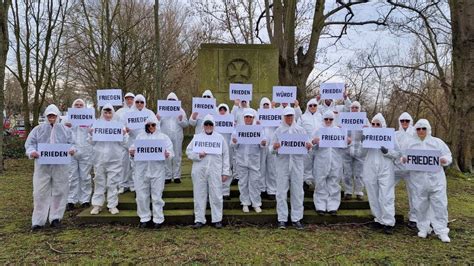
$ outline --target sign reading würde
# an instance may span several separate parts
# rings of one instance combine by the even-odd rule
[[[90,126],[94,123],[95,119],[95,113],[94,109],[90,108],[68,108],[68,120],[72,125],[73,126]]]
[[[264,126],[265,127],[277,127],[281,125],[283,109],[258,109],[258,121],[260,121],[260,125]]]
[[[277,103],[293,103],[296,99],[297,90],[296,86],[274,86],[273,89],[273,101]]]
[[[442,167],[440,161],[441,152],[438,150],[428,150],[406,149],[406,155],[407,161],[405,164],[405,170],[415,171],[438,172],[442,170]]]
[[[37,159],[39,164],[43,165],[50,164],[71,164],[71,158],[69,154],[69,149],[71,148],[71,144],[55,144],[43,143],[39,143],[38,148],[39,158]]]
[[[157,113],[162,117],[178,117],[181,113],[181,101],[165,100],[158,100],[157,103]]]
[[[134,144],[135,146],[135,152],[134,161],[161,161],[165,160],[165,140],[145,140],[141,139],[139,140],[135,140]]]
[[[321,83],[320,87],[320,91],[321,99],[331,99],[336,100],[345,98],[343,96],[343,95],[345,88],[345,84],[343,83]]]
[[[100,89],[102,90],[97,90],[97,97],[98,105],[99,107],[103,106],[108,103],[109,103],[114,106],[119,106],[123,105],[122,96],[122,90],[120,89]]]
[[[94,122],[93,127],[92,137],[93,141],[123,141],[123,124],[119,122],[115,121],[108,121],[98,120]]]
[[[347,130],[342,128],[335,127],[329,128],[325,127],[321,127],[318,131],[319,139],[320,137],[319,147],[347,148]]]
[[[234,100],[238,99],[240,100],[251,101],[252,99],[252,84],[243,84],[231,83],[229,87],[230,100]]]
[[[215,137],[207,135],[197,134],[198,135],[194,135],[193,152],[194,153],[199,153],[204,152],[207,154],[222,154],[222,149],[224,144],[220,139],[218,140],[217,141]]]
[[[340,112],[338,118],[338,122],[341,127],[350,130],[362,130],[365,125],[366,125],[367,119],[366,112]]]
[[[394,143],[395,139],[394,134],[394,128],[363,128],[362,147],[365,148],[380,148],[383,146],[388,149],[394,149]]]
[[[306,148],[306,143],[309,139],[309,136],[305,134],[281,134],[278,138],[281,146],[278,150],[279,155],[280,154],[306,154],[309,152]]]

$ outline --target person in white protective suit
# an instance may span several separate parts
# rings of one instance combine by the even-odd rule
[[[446,177],[443,169],[438,172],[410,171],[410,177],[414,190],[412,202],[414,206],[417,220],[418,236],[425,239],[431,232],[430,224],[434,231],[443,242],[450,242],[448,223],[448,212],[447,207],[448,203]],[[439,150],[441,155],[439,161],[441,166],[449,166],[452,162],[452,156],[448,147],[441,139],[431,136],[431,126],[427,119],[420,119],[415,125],[416,135],[406,145],[406,149],[433,150]],[[403,161],[406,162],[407,160],[404,156]]]
[[[32,231],[43,229],[48,219],[52,227],[59,227],[65,211],[69,189],[68,184],[68,174],[69,165],[56,165],[52,164],[46,165],[41,165],[35,160],[33,178],[33,198]],[[59,144],[72,144],[73,140],[71,130],[64,125],[59,123],[60,112],[56,105],[52,104],[45,109],[44,116],[48,118],[46,122],[35,127],[29,134],[25,143],[26,154],[30,159],[36,159],[40,157],[40,153],[38,150],[38,144],[42,143]],[[72,146],[69,150],[69,154],[74,155],[76,147]]]
[[[375,218],[373,224],[375,228],[382,228],[386,234],[393,234],[393,228],[395,224],[395,194],[394,167],[393,160],[399,160],[401,155],[395,138],[394,143],[395,148],[392,150],[382,147],[379,149],[365,149],[366,153],[362,174],[368,197],[370,208],[372,213]],[[373,118],[371,122],[373,128],[386,128],[386,122],[382,114],[378,113]]]
[[[170,138],[173,144],[174,154],[175,156],[170,160],[166,160],[166,179],[165,183],[170,183],[173,178],[174,183],[181,183],[181,171],[182,151],[183,133],[183,129],[188,126],[188,120],[185,111],[181,108],[180,110],[181,114],[177,117],[161,117],[159,113],[155,116],[158,118],[161,130],[165,134]],[[172,92],[167,95],[167,100],[172,101],[178,101],[178,98],[175,93]]]
[[[141,133],[137,136],[136,140],[163,140],[165,143],[165,152],[164,150],[165,161],[135,161],[135,169],[134,167],[135,177],[136,200],[137,206],[137,213],[140,219],[139,228],[144,228],[152,226],[155,229],[159,229],[164,221],[163,206],[164,208],[165,203],[162,198],[166,175],[165,171],[166,161],[170,160],[174,157],[173,144],[170,138],[165,134],[158,131],[158,121],[156,117],[148,118],[144,127],[145,131]],[[135,144],[131,144],[129,151],[131,156],[134,157],[136,152],[136,148]],[[151,198],[152,211],[150,211],[150,200]]]
[[[234,159],[234,155],[235,155],[233,147],[229,146],[229,157],[231,169],[231,175],[227,178],[225,182],[222,183],[222,187],[223,199],[226,200],[231,200],[230,187],[231,185],[233,172],[237,170],[236,169]],[[229,113],[229,108],[227,104],[223,103],[219,105],[217,109],[218,109],[219,115],[228,115]],[[231,133],[220,133],[224,138],[226,143],[230,144],[231,140]]]
[[[316,212],[320,215],[324,215],[326,212],[333,216],[337,215],[337,211],[340,205],[341,199],[341,188],[339,184],[343,174],[343,170],[341,162],[343,150],[342,148],[326,147],[319,147],[321,134],[320,135],[320,128],[312,132],[312,140],[314,156],[314,167],[313,167],[315,186],[313,197],[314,204]],[[321,128],[337,128],[334,124],[335,114],[329,109],[323,116],[323,124]],[[350,138],[346,139],[350,144]]]
[[[139,94],[135,96],[134,100],[135,104],[133,108],[132,107],[132,112],[139,112],[143,113],[143,116],[151,117],[155,117],[155,113],[147,108],[146,107],[146,101],[145,97],[141,94]],[[130,129],[127,124],[126,130],[129,135],[129,137],[127,145],[127,150],[128,148],[132,144],[133,144],[136,138],[139,134],[144,132],[144,128],[134,129]],[[133,169],[134,167],[134,162],[135,161],[131,160],[131,175],[128,176],[127,185],[124,187],[128,187],[131,191],[135,191],[134,184],[134,178],[135,178]],[[125,151],[127,154],[128,155],[128,151]]]
[[[296,124],[295,119],[295,110],[288,106],[283,111],[283,120],[281,125],[276,130],[273,138],[271,142],[272,148],[272,152],[276,153],[277,190],[276,199],[277,203],[278,227],[285,230],[288,219],[288,209],[287,198],[288,190],[290,190],[291,218],[293,226],[297,229],[303,229],[304,227],[301,221],[303,217],[304,208],[303,204],[304,198],[303,182],[304,164],[304,155],[298,154],[278,154],[278,151],[281,145],[279,138],[281,134],[306,134],[305,130]],[[308,150],[312,147],[308,136],[308,141],[305,145]]]
[[[408,222],[407,226],[412,229],[416,229],[416,217],[415,210],[413,204],[413,198],[414,190],[413,186],[412,181],[409,177],[410,172],[406,170],[404,166],[399,159],[394,161],[395,167],[395,185],[402,179],[405,181],[409,205]],[[413,127],[413,119],[409,113],[405,112],[400,115],[398,122],[399,122],[399,129],[395,133],[396,139],[402,153],[403,154],[407,147],[406,147],[413,137],[414,137],[415,131]]]
[[[294,121],[297,122],[300,118],[302,114],[301,106],[300,108],[299,104],[299,101],[297,100],[295,100],[292,108],[294,109],[295,113]],[[276,108],[279,109],[285,109],[286,107],[290,107],[292,106],[288,103],[282,103]]]
[[[260,153],[261,149],[265,148],[267,141],[263,135],[260,144],[239,144],[237,138],[237,132],[232,133],[232,139],[231,146],[235,148],[236,164],[236,171],[238,172],[239,180],[240,201],[242,206],[242,210],[245,214],[249,212],[249,206],[252,206],[257,213],[262,212],[261,207],[262,206],[260,191],[260,180],[261,176],[260,169]],[[248,126],[255,124],[254,119],[255,110],[248,108],[243,112],[244,124]],[[263,134],[263,129],[261,133]]]
[[[297,122],[299,126],[303,127],[308,135],[312,135],[314,131],[321,127],[322,122],[322,118],[321,114],[317,111],[318,105],[317,100],[313,98],[307,102],[307,106],[305,112]],[[313,174],[313,169],[314,153],[312,148],[305,157],[304,164],[304,185],[305,189],[309,189],[309,186],[314,185],[313,183],[314,179]]]
[[[75,204],[80,204],[82,208],[86,208],[90,207],[90,202],[92,194],[92,184],[90,172],[92,168],[92,160],[93,152],[92,145],[87,141],[89,126],[73,126],[68,120],[63,120],[64,124],[71,129],[73,141],[76,151],[74,155],[71,159],[69,178],[69,188],[68,201],[66,210],[72,210],[75,208]],[[75,99],[72,105],[73,108],[85,108],[85,102],[81,99]]]
[[[93,145],[94,155],[93,163],[95,176],[94,179],[94,192],[92,198],[92,205],[93,207],[90,213],[93,215],[99,214],[105,201],[105,194],[107,194],[107,208],[111,214],[118,214],[118,183],[120,182],[121,174],[123,167],[123,153],[125,152],[124,147],[127,147],[128,135],[124,127],[123,132],[124,137],[122,141],[93,141],[93,128],[91,128],[88,140]],[[99,120],[120,122],[116,116],[112,105],[108,104],[103,106]]]
[[[341,111],[343,112],[347,112],[350,110],[351,102],[346,92],[344,90],[344,104],[342,105],[336,105],[334,100],[330,99],[327,99],[321,100],[319,94],[316,98],[319,103],[318,107],[318,111],[322,116],[327,110],[331,110],[336,113],[337,113]]]
[[[130,189],[129,186],[129,180],[132,180],[132,176],[130,156],[129,156],[127,147],[125,147],[125,152],[123,152],[123,169],[120,180],[119,185],[119,192],[120,194]],[[122,123],[126,126],[126,113],[134,111],[134,100],[135,96],[132,92],[125,93],[123,107],[117,110],[115,114]]]
[[[189,125],[194,126],[195,128],[195,134],[199,134],[202,133],[203,127],[203,117],[199,117],[197,112],[194,112],[189,119]],[[214,97],[211,91],[209,90],[205,90],[202,95],[202,98],[214,98]]]
[[[364,185],[362,178],[363,160],[362,137],[362,130],[348,130],[348,135],[351,139],[351,143],[344,149],[343,156],[343,177],[344,199],[347,200],[351,200],[353,195],[355,195],[357,200],[363,200],[364,192],[363,193]],[[361,112],[361,106],[358,101],[353,101],[350,106],[350,112]]]
[[[189,159],[193,161],[191,176],[192,174],[193,188],[194,208],[195,222],[193,228],[197,229],[203,227],[206,222],[205,214],[208,196],[210,201],[212,222],[217,229],[222,228],[223,205],[222,188],[222,182],[226,181],[230,174],[229,155],[229,150],[228,145],[222,135],[214,131],[214,119],[212,115],[208,114],[203,119],[203,130],[200,135],[208,135],[222,143],[222,154],[208,154],[204,152],[198,153],[193,153],[193,148],[196,138],[199,134],[196,134],[187,147],[186,152]]]
[[[260,168],[261,176],[260,180],[261,184],[260,187],[261,192],[263,192],[263,196],[270,200],[275,200],[276,190],[276,164],[275,166],[276,156],[271,151],[270,145],[266,145],[266,147],[260,150]],[[267,141],[265,142],[270,143],[274,135],[276,127],[264,127],[264,135]],[[273,105],[267,97],[263,97],[260,102],[260,109],[267,109],[272,108]]]

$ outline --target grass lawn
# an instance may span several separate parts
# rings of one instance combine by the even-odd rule
[[[424,239],[418,238],[414,232],[401,225],[396,228],[394,235],[388,236],[362,225],[307,226],[304,231],[297,231],[293,229],[277,230],[274,225],[262,226],[227,226],[222,231],[209,227],[199,230],[194,230],[189,227],[167,226],[160,231],[140,230],[134,225],[95,225],[79,226],[75,221],[75,212],[66,214],[63,221],[65,228],[54,230],[49,229],[35,233],[30,232],[32,205],[32,180],[33,164],[31,160],[6,160],[7,171],[0,179],[0,263],[167,263],[171,264],[208,263],[335,263],[342,264],[365,263],[390,264],[398,263],[409,264],[416,263],[443,264],[454,263],[459,264],[474,263],[474,178],[450,173],[448,180],[448,187],[451,243],[447,244],[443,243],[434,236]],[[407,201],[403,181],[397,186],[396,212],[406,215],[407,209]],[[185,160],[187,172],[189,170],[189,161]]]

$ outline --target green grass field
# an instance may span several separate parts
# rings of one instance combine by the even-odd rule
[[[79,226],[74,220],[78,211],[65,213],[64,228],[55,230],[49,229],[34,233],[30,232],[32,205],[32,178],[33,164],[31,160],[6,160],[7,171],[0,179],[0,263],[142,263],[197,264],[246,263],[327,263],[350,264],[356,263],[391,264],[411,264],[416,263],[445,264],[452,263],[461,264],[474,263],[474,177],[450,173],[448,180],[449,210],[452,243],[444,244],[434,236],[424,239],[418,238],[414,232],[401,225],[396,228],[394,235],[388,236],[362,225],[355,224],[319,226],[310,225],[303,231],[297,231],[293,229],[279,230],[272,225],[264,226],[227,226],[222,231],[209,227],[199,230],[194,230],[189,227],[167,226],[160,231],[142,230],[133,225],[95,225]],[[396,212],[406,215],[407,203],[403,181],[397,187]],[[190,161],[186,161],[184,172],[189,171]]]

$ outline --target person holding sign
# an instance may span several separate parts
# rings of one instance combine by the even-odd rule
[[[188,120],[185,111],[180,107],[180,115],[177,117],[161,117],[158,111],[156,116],[158,120],[160,125],[161,131],[169,137],[173,143],[173,147],[175,156],[171,159],[166,161],[166,183],[170,183],[172,179],[176,183],[181,183],[181,169],[182,151],[183,133],[183,129],[188,126]],[[178,98],[175,93],[172,92],[168,94],[167,99],[169,101],[178,101]]]
[[[105,201],[105,195],[107,192],[107,206],[111,214],[118,214],[119,210],[117,209],[118,203],[118,186],[123,168],[123,153],[125,152],[124,148],[127,147],[128,135],[123,127],[121,130],[124,136],[122,141],[93,141],[94,128],[89,129],[89,142],[93,145],[94,155],[94,171],[95,175],[94,180],[94,192],[92,198],[92,203],[93,207],[90,213],[93,215],[99,214]],[[99,120],[106,121],[118,121],[118,117],[116,116],[112,105],[106,103],[101,111],[101,115]]]
[[[318,110],[322,116],[327,110],[331,110],[337,112],[338,112],[338,108],[337,106],[341,106],[339,108],[346,112],[349,111],[351,105],[351,101],[348,96],[345,90],[343,93],[344,103],[344,105],[336,105],[333,99],[325,99],[321,100],[321,96],[319,94],[316,98],[319,103],[319,107]]]
[[[227,179],[226,181],[222,183],[222,187],[223,199],[226,200],[230,200],[231,198],[230,192],[230,188],[232,181],[233,174],[236,168],[235,157],[234,158],[235,153],[233,147],[229,147],[229,157],[231,170],[231,174]],[[229,108],[227,104],[223,103],[218,106],[218,109],[219,115],[229,115]],[[231,133],[220,133],[224,138],[226,143],[231,143]],[[231,123],[234,124],[234,122]]]
[[[236,158],[236,170],[239,177],[239,183],[240,199],[243,213],[248,213],[250,204],[254,208],[255,212],[260,213],[261,211],[260,182],[260,150],[266,146],[266,139],[262,138],[260,144],[239,144],[237,137],[238,132],[233,132],[231,146],[235,148]],[[249,126],[254,125],[254,110],[248,108],[243,114],[245,125]]]
[[[223,203],[222,188],[222,182],[225,182],[230,175],[229,154],[229,150],[228,145],[222,135],[214,131],[214,119],[212,115],[208,114],[203,119],[204,130],[199,134],[195,135],[187,147],[186,152],[189,159],[193,161],[192,171],[191,172],[193,184],[194,211],[195,221],[193,228],[197,229],[202,227],[206,224],[205,211],[206,213],[207,198],[211,199],[210,200],[212,224],[218,229],[222,228]],[[221,146],[221,152],[218,154],[213,154],[202,151],[198,153],[193,152],[194,146],[213,148],[216,144]],[[201,137],[211,137],[214,142],[197,141]]]
[[[321,126],[322,122],[322,116],[317,112],[318,106],[316,99],[312,98],[307,102],[307,106],[305,112],[297,122],[298,125],[304,128],[307,134],[310,135]],[[307,190],[310,185],[314,185],[313,183],[314,179],[313,174],[313,167],[314,155],[313,150],[310,150],[305,158],[304,165],[304,185]]]
[[[234,100],[234,105],[232,109],[231,114],[234,115],[236,125],[243,125],[245,124],[244,120],[243,113],[247,111],[247,109],[253,110],[254,114],[254,116],[256,115],[256,111],[253,109],[249,108],[248,103],[246,100],[241,100],[243,101],[236,99],[238,100]]]
[[[260,180],[261,184],[260,189],[263,194],[267,199],[274,200],[276,199],[276,167],[275,162],[276,158],[274,154],[270,151],[270,145],[266,145],[268,146],[262,149],[261,148],[260,159],[260,168],[261,176]],[[263,133],[268,143],[270,143],[274,135],[276,127],[264,127],[264,131]],[[274,107],[267,97],[263,97],[260,102],[260,109],[269,109]]]
[[[299,105],[298,99],[293,102],[293,107],[288,103],[281,103],[281,105],[276,108],[281,109],[285,109],[287,107],[293,108],[295,112],[295,122],[299,120],[302,114],[302,111]]]
[[[189,120],[189,125],[194,126],[195,128],[195,134],[199,134],[202,133],[203,129],[203,119],[202,117],[198,117],[199,114],[197,112],[193,112]],[[214,97],[211,91],[209,90],[205,90],[202,95],[202,98],[214,98]]]
[[[312,133],[312,140],[314,155],[314,162],[313,172],[315,183],[315,188],[313,196],[313,199],[316,211],[319,215],[323,215],[327,212],[331,215],[335,216],[340,205],[341,199],[341,187],[339,184],[343,174],[343,168],[341,164],[343,151],[341,148],[333,147],[320,147],[321,134],[319,128]],[[321,128],[338,128],[332,124],[336,116],[331,110],[327,110],[323,117],[324,122]],[[350,139],[346,138],[347,143],[350,143]]]
[[[72,210],[75,208],[75,204],[80,203],[82,208],[86,208],[90,207],[90,203],[92,192],[92,185],[90,172],[92,168],[92,160],[93,152],[92,145],[87,141],[89,126],[73,126],[69,121],[64,121],[64,124],[71,129],[73,141],[75,147],[77,151],[71,159],[69,179],[69,192],[68,197],[67,210]],[[85,102],[81,99],[75,99],[72,105],[73,108],[85,108]]]
[[[155,160],[157,161],[135,161],[135,185],[136,193],[137,213],[140,218],[139,228],[144,228],[152,225],[154,229],[159,229],[164,221],[163,208],[165,204],[162,198],[162,194],[165,186],[166,170],[166,161]],[[144,131],[137,136],[136,140],[162,140],[165,142],[164,153],[165,160],[170,160],[174,157],[173,144],[170,138],[157,130],[158,121],[156,117],[149,117],[146,122]],[[137,151],[135,144],[132,144],[129,150],[131,157],[134,157]],[[149,147],[147,152],[159,152],[161,149],[152,149]],[[150,211],[150,197],[151,199],[152,211]],[[140,148],[144,150],[146,148]]]
[[[296,124],[295,119],[295,109],[288,106],[283,110],[283,120],[281,126],[278,127],[271,142],[272,148],[272,152],[276,152],[277,192],[276,198],[277,202],[278,226],[281,229],[285,229],[288,218],[288,209],[287,198],[288,190],[290,190],[291,216],[291,220],[294,227],[300,230],[304,228],[301,220],[303,217],[304,208],[303,204],[304,196],[303,184],[304,162],[304,154],[278,154],[278,151],[281,146],[279,136],[283,134],[304,134],[306,133],[304,129]],[[309,151],[312,146],[309,141],[304,144]]]
[[[407,226],[412,229],[416,229],[416,215],[415,210],[413,204],[414,190],[412,180],[409,176],[410,172],[406,170],[404,165],[398,160],[394,161],[395,167],[395,181],[396,185],[402,178],[405,181],[408,199],[409,205],[408,222]],[[409,113],[405,112],[400,115],[399,120],[399,130],[395,132],[395,136],[399,145],[400,149],[403,154],[406,149],[406,145],[410,142],[413,137],[415,133],[413,126],[413,119]]]
[[[133,107],[133,111],[129,113],[139,113],[142,115],[138,118],[131,118],[126,116],[129,121],[126,121],[127,126],[126,131],[129,135],[129,145],[134,142],[137,136],[144,131],[143,127],[133,129],[131,128],[132,120],[140,119],[140,120],[144,119],[145,120],[150,117],[155,117],[154,112],[146,108],[146,99],[142,94],[138,94],[135,98],[135,106]],[[128,179],[126,183],[125,187],[128,187],[131,191],[135,191],[134,186],[134,172],[133,170],[134,166],[134,162],[132,159],[131,164],[131,170],[132,174],[128,176]]]
[[[447,194],[446,176],[443,170],[437,172],[417,171],[410,171],[410,178],[412,182],[414,190],[413,204],[415,208],[418,232],[418,236],[425,239],[431,231],[431,226],[442,242],[450,242],[448,225]],[[432,136],[430,123],[425,119],[421,119],[415,124],[416,134],[406,145],[406,149],[431,150],[438,150],[441,154],[439,161],[442,166],[447,166],[451,164],[452,160],[452,155],[447,145],[440,139]],[[407,157],[402,157],[403,162],[407,163]]]
[[[50,227],[59,227],[65,211],[69,189],[68,184],[68,171],[69,165],[65,164],[40,164],[35,160],[35,164],[33,176],[33,203],[34,205],[32,217],[32,231],[43,229],[49,217]],[[39,144],[44,143],[72,144],[73,140],[71,130],[67,127],[59,122],[60,112],[56,105],[52,104],[45,109],[44,116],[47,117],[47,122],[37,126],[30,132],[25,143],[26,156],[31,159],[36,159],[40,158],[41,154],[38,147]],[[69,150],[69,155],[74,155],[75,151],[74,145]]]
[[[395,193],[394,189],[395,185],[394,178],[394,166],[393,161],[400,159],[401,154],[400,153],[397,144],[395,140],[395,150],[390,150],[382,146],[380,149],[370,148],[365,149],[366,155],[364,160],[363,175],[363,180],[366,188],[371,211],[375,219],[374,227],[383,229],[386,234],[393,234],[393,228],[395,224]],[[378,113],[373,118],[371,122],[373,128],[386,128],[386,123],[382,114]]]
[[[128,153],[128,148],[124,148],[127,149],[123,153],[124,157],[123,158],[123,169],[120,180],[119,185],[119,194],[123,193],[129,189],[128,184],[128,180],[132,179],[131,163],[129,154]],[[134,111],[134,100],[135,96],[132,92],[127,92],[124,97],[124,103],[122,108],[118,109],[115,114],[124,124],[126,127],[126,114]]]
[[[362,134],[362,130],[348,130],[348,137],[351,137],[351,142],[348,147],[344,149],[343,158],[343,175],[344,197],[345,200],[351,200],[353,195],[356,195],[356,200],[363,200],[364,191],[363,193],[364,185],[362,178],[363,162]],[[361,112],[361,104],[357,101],[353,101],[350,106],[350,112]],[[369,120],[365,119],[367,125]]]

